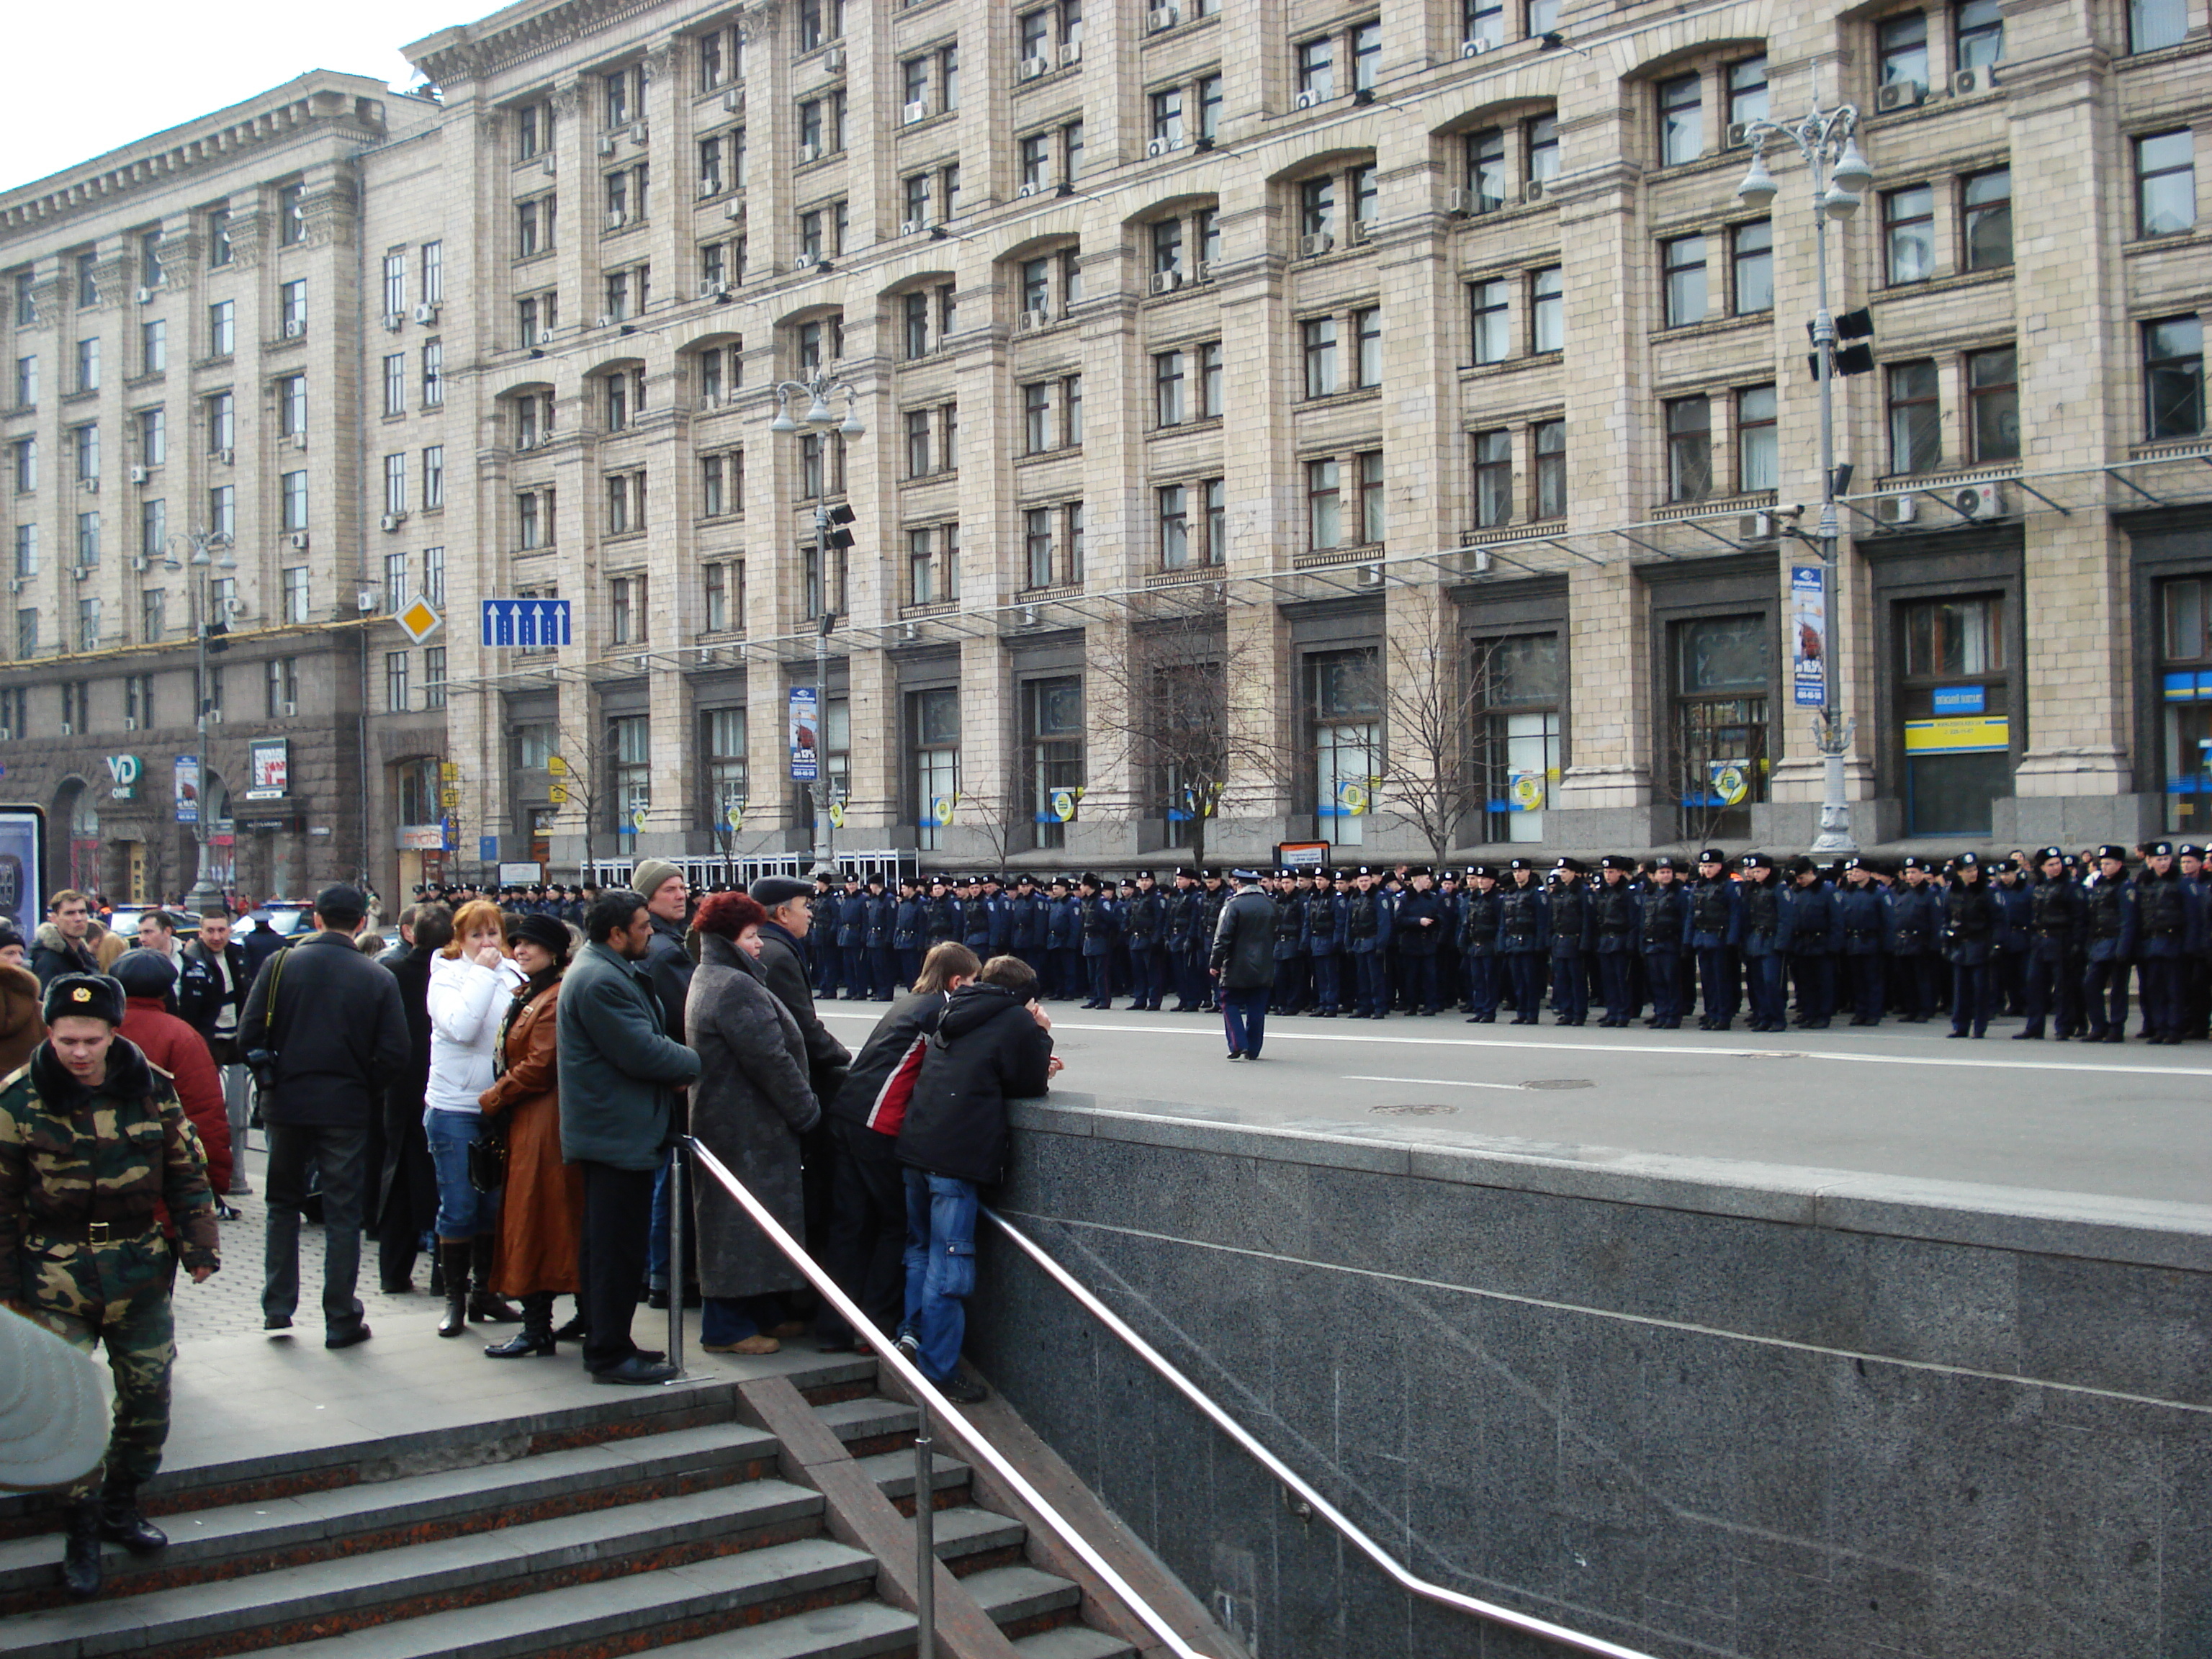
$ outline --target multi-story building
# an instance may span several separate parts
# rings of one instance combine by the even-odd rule
[[[386,623],[311,623],[350,660],[363,859],[393,882],[402,840],[550,861],[805,847],[813,807],[788,768],[791,692],[812,688],[828,621],[821,740],[848,846],[919,846],[926,860],[1117,859],[1313,838],[1375,849],[1809,841],[1823,785],[1795,659],[1815,647],[1855,727],[1845,775],[1858,839],[2085,840],[2203,830],[2212,702],[2212,568],[2199,314],[2212,264],[2196,228],[2192,128],[2212,105],[2204,14],[2185,0],[2118,0],[2006,14],[1998,4],[1560,8],[1546,0],[1115,3],[821,0],[706,9],[532,1],[410,48],[441,101],[378,96],[376,128],[332,130],[329,176],[355,181],[350,378],[358,453],[330,512],[337,563],[310,577],[381,617],[439,580],[448,625],[418,647]],[[1799,598],[1822,491],[1804,329],[1817,304],[1812,178],[1789,143],[1766,147],[1781,195],[1745,205],[1746,128],[1818,105],[1854,104],[1875,183],[1828,234],[1831,305],[1870,323],[1869,368],[1837,384],[1836,458],[1850,467],[1832,637]],[[116,260],[158,196],[178,228],[198,202],[173,168],[137,185],[136,150],[0,200],[0,266],[25,264],[48,374],[70,343],[54,320],[79,249]],[[482,601],[568,603],[568,643],[480,645]],[[39,635],[25,673],[35,737],[82,641]],[[25,492],[53,535],[67,500],[52,467]],[[289,174],[253,167],[273,205]]]

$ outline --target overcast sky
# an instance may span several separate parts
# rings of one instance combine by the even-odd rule
[[[374,5],[276,5],[267,0],[223,0],[213,6],[129,0],[13,0],[7,30],[9,57],[19,67],[44,64],[52,73],[18,73],[0,107],[0,190],[28,183],[152,133],[235,103],[316,68],[370,76],[403,87],[415,78],[399,48],[447,27],[489,14],[496,0],[379,0]]]

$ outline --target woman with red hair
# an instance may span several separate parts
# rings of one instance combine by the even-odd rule
[[[764,907],[744,892],[709,896],[694,919],[702,953],[685,1002],[685,1042],[701,1059],[701,1079],[691,1088],[690,1133],[732,1172],[795,1239],[805,1234],[799,1137],[817,1124],[822,1111],[810,1085],[805,1040],[795,1019],[758,976],[755,963]],[[696,1243],[704,1306],[701,1344],[707,1352],[766,1355],[781,1346],[769,1332],[783,1316],[777,1292],[803,1286],[803,1277],[714,1180],[696,1182]]]

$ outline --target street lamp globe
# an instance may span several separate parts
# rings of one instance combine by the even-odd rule
[[[1829,218],[1840,222],[1850,218],[1860,205],[1862,198],[1832,183],[1821,199],[1821,208]]]
[[[1761,209],[1771,206],[1778,193],[1778,185],[1765,166],[1763,152],[1755,151],[1749,167],[1736,192],[1740,200],[1750,208]]]
[[[774,434],[787,435],[795,433],[799,429],[798,422],[792,417],[788,410],[787,400],[782,394],[779,394],[778,404],[778,414],[771,422],[769,430]]]
[[[813,392],[809,408],[804,418],[806,423],[817,427],[827,427],[836,423],[836,417],[828,404],[823,392],[818,388]]]
[[[1855,137],[1847,137],[1842,150],[1831,171],[1831,183],[1848,191],[1863,193],[1874,181],[1873,170],[1856,144]]]

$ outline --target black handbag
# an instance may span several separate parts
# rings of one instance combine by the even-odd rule
[[[504,1117],[487,1118],[477,1139],[468,1146],[466,1164],[468,1178],[471,1188],[480,1194],[491,1194],[502,1188],[507,1176],[508,1146],[507,1122]]]

